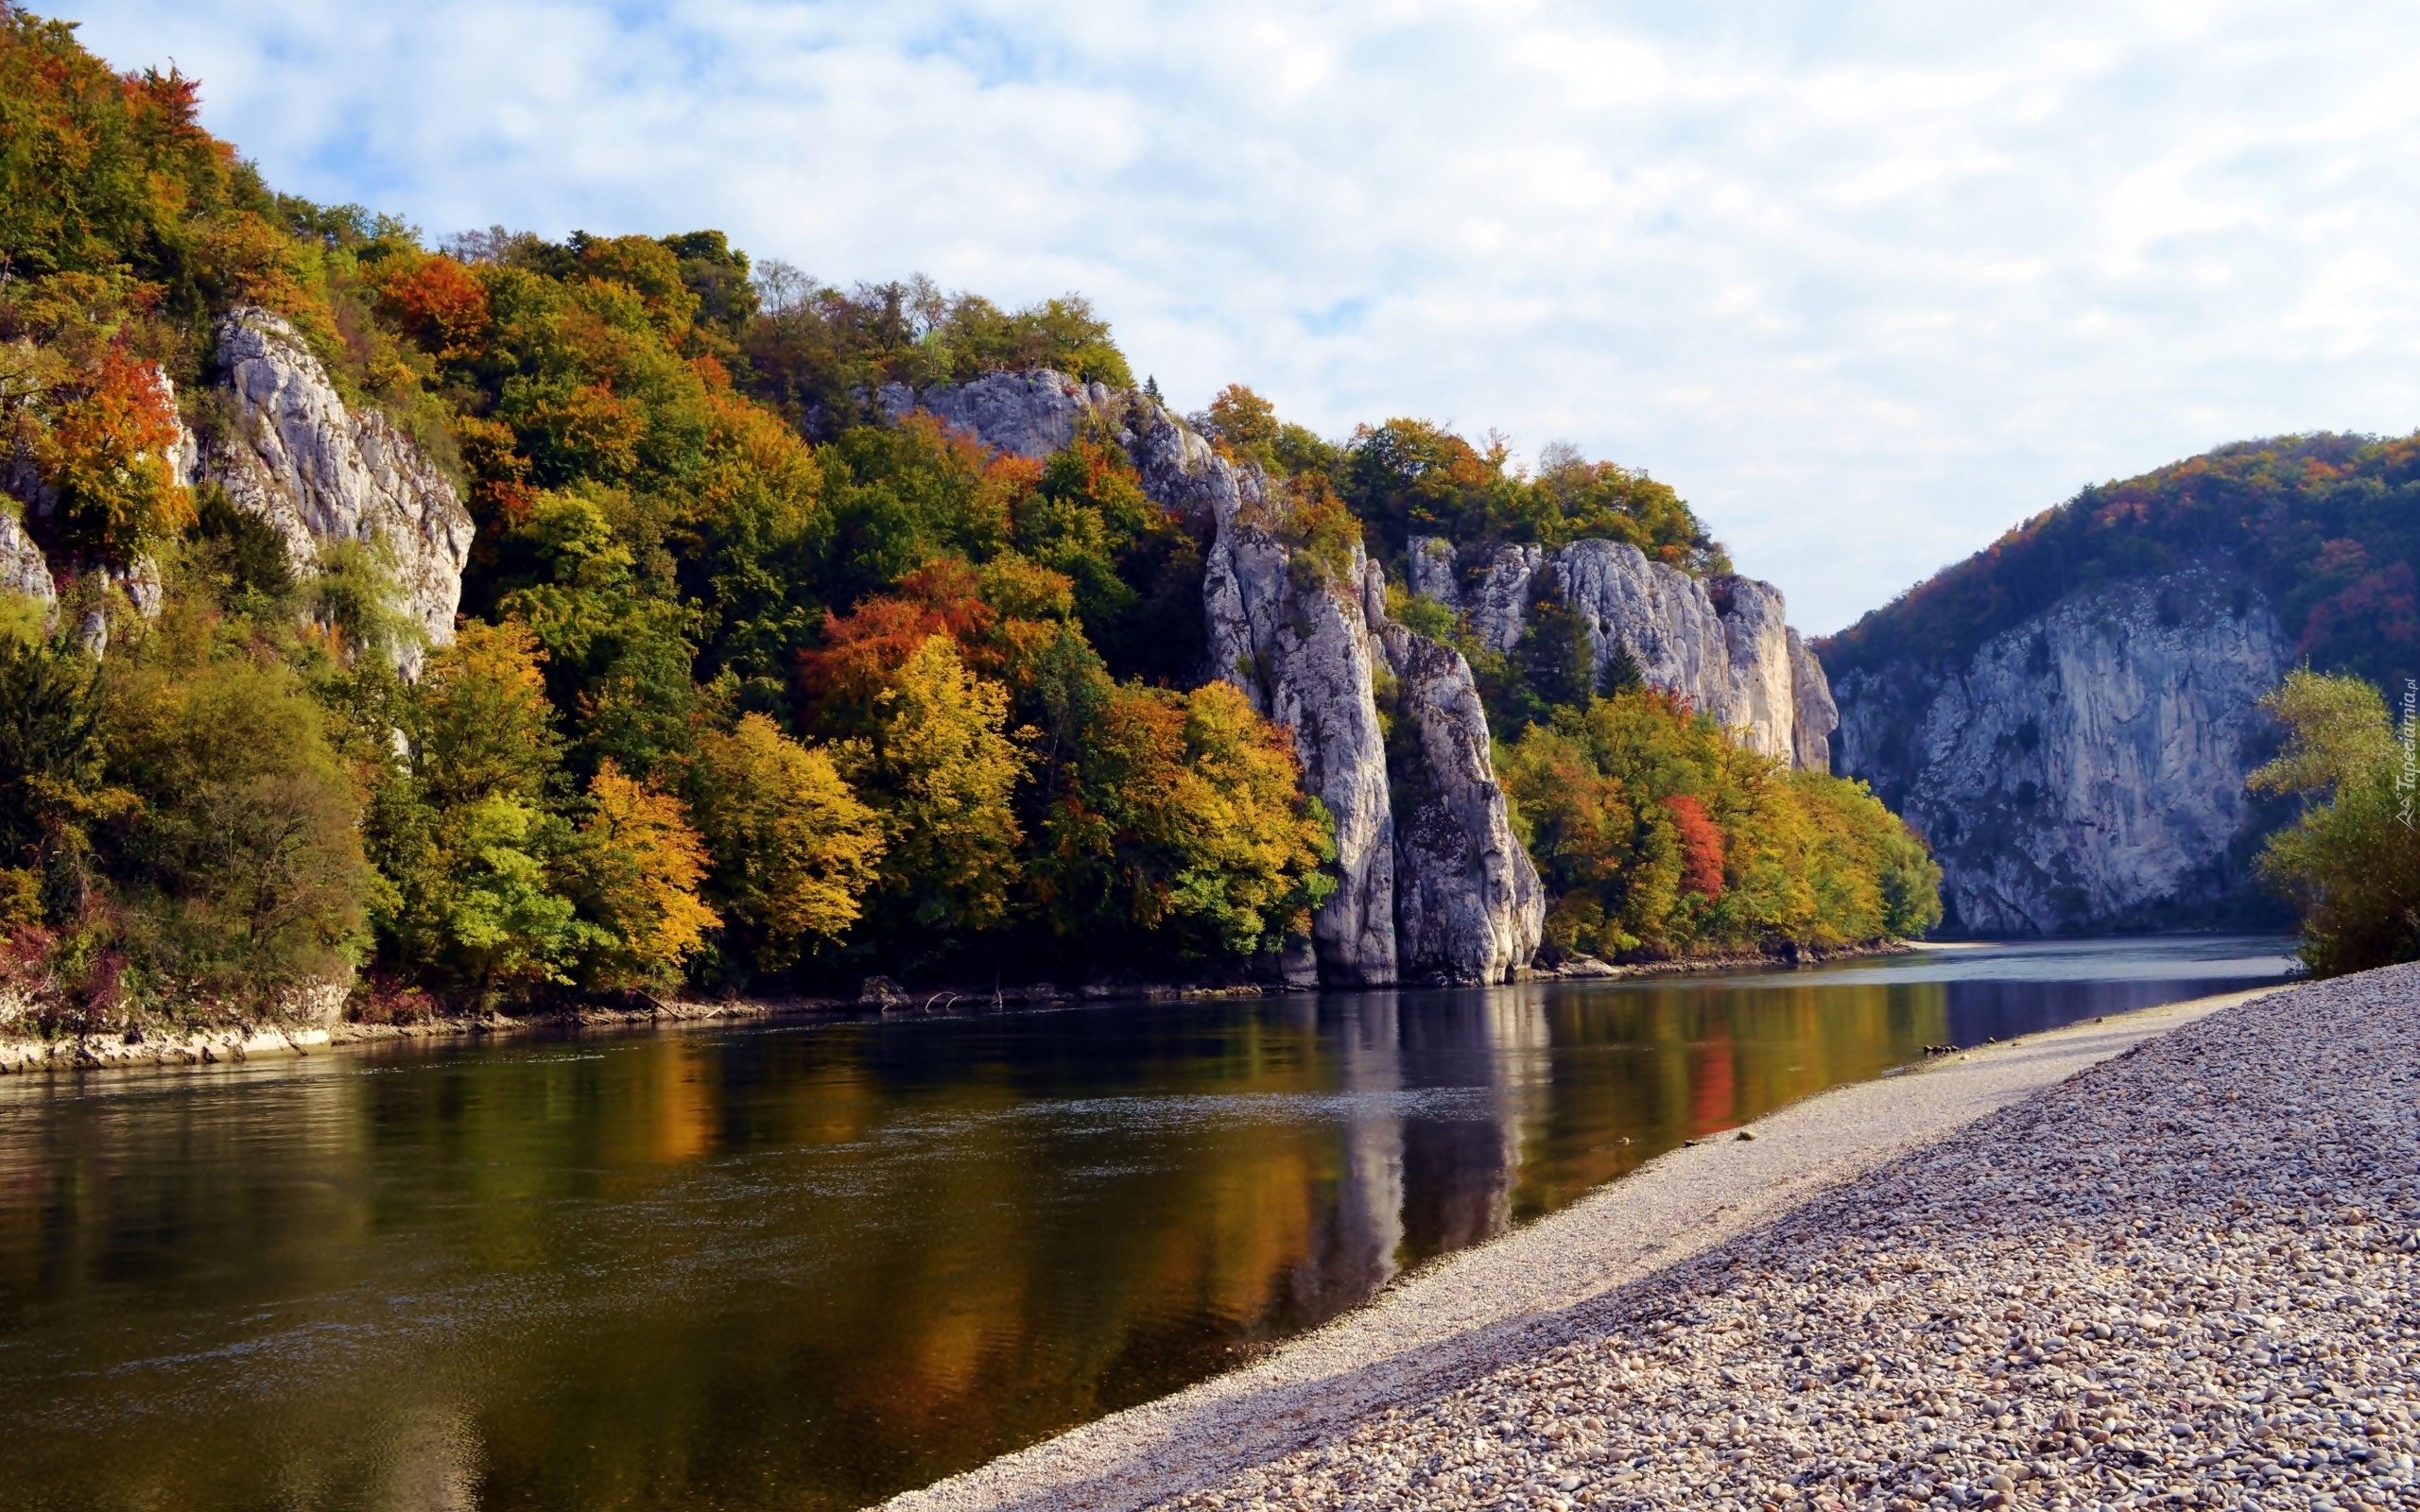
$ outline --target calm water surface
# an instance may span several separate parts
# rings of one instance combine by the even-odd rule
[[[19,1508],[811,1508],[858,1505],[1183,1384],[1357,1304],[1394,1273],[1564,1205],[1667,1148],[1820,1090],[1914,1061],[1927,1043],[1968,1042],[2275,979],[2287,969],[2282,941],[2211,937],[1948,950],[1829,968],[1628,984],[1354,994],[404,1050],[203,1071],[0,1083],[0,1506]]]

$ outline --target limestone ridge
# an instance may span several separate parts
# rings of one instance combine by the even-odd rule
[[[318,360],[285,318],[257,307],[237,307],[217,327],[217,358],[235,415],[226,434],[204,438],[190,453],[189,480],[216,482],[233,504],[265,520],[277,531],[298,576],[318,572],[321,544],[353,541],[377,547],[404,593],[404,608],[435,645],[451,644],[474,524],[453,487],[382,413],[347,407]],[[420,653],[413,647],[401,654],[406,670],[416,672]]]
[[[2264,597],[2230,561],[2211,560],[2162,576],[2083,589],[1983,644],[1962,669],[1897,662],[1844,675],[1840,685],[1840,770],[1864,780],[1928,840],[1945,872],[1944,892],[1950,925],[1982,935],[2043,934],[2232,920],[2259,906],[2247,863],[2269,821],[2247,796],[2243,781],[2273,737],[2257,700],[2291,666],[2295,651]]]
[[[1822,664],[1786,622],[1784,596],[1770,584],[1734,575],[1702,580],[1650,558],[1634,546],[1604,540],[1582,540],[1548,554],[1536,545],[1501,545],[1480,553],[1458,553],[1450,541],[1414,536],[1408,553],[1411,589],[1466,614],[1474,633],[1493,650],[1511,652],[1526,628],[1530,606],[1542,591],[1552,587],[1582,615],[1591,641],[1594,669],[1600,674],[1619,645],[1627,645],[1649,682],[1684,696],[1739,732],[1755,750],[1805,769],[1829,769],[1829,739],[1840,720]]]
[[[1357,544],[1340,572],[1287,546],[1273,528],[1268,480],[1256,466],[1237,467],[1167,412],[1139,396],[1038,369],[912,392],[898,385],[880,390],[881,404],[895,417],[921,410],[969,431],[993,448],[1038,458],[1070,443],[1087,415],[1102,421],[1133,459],[1148,496],[1209,529],[1203,595],[1211,663],[1205,673],[1234,682],[1263,713],[1291,731],[1307,791],[1321,799],[1336,820],[1338,888],[1313,919],[1317,981],[1343,987],[1414,981],[1501,982],[1527,969],[1539,944],[1545,900],[1536,873],[1512,830],[1508,806],[1492,767],[1490,737],[1468,666],[1460,654],[1386,620],[1383,575]],[[1392,741],[1379,709],[1382,694],[1395,711]]]

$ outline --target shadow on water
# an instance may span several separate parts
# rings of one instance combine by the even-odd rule
[[[207,1072],[20,1082],[0,1089],[0,1418],[15,1430],[0,1465],[0,1503],[13,1507],[753,1508],[857,1505],[1177,1387],[1358,1304],[1403,1269],[1561,1207],[1682,1141],[1957,1044],[2276,979],[2287,966],[2279,941],[2204,938],[1975,948],[1793,971],[1454,992],[1380,992],[400,1051]]]

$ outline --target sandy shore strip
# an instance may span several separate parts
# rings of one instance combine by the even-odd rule
[[[2341,1469],[2368,1496],[2420,1506],[2411,1484],[2414,1229],[2420,1223],[2420,967],[2332,983],[2173,1005],[1973,1052],[1904,1075],[1833,1090],[1721,1140],[1671,1153],[1561,1213],[1428,1268],[1362,1310],[1242,1369],[894,1500],[900,1508],[1312,1505],[1660,1506],[2144,1504],[2192,1459],[2214,1504],[2280,1505]],[[2190,1384],[2144,1362],[2181,1358]],[[2337,1333],[2385,1329],[2358,1349]]]

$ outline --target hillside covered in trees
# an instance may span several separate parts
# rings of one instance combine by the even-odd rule
[[[1076,296],[1015,311],[918,281],[841,290],[750,259],[715,231],[666,237],[471,233],[437,247],[392,218],[282,197],[199,123],[193,79],[109,70],[60,23],[0,7],[0,425],[7,429],[0,558],[22,592],[0,593],[0,990],[57,1022],[109,1022],[131,1012],[276,1014],[333,987],[372,1016],[612,994],[851,986],[868,972],[985,982],[1116,971],[1240,972],[1299,936],[1330,889],[1331,826],[1285,730],[1203,663],[1203,526],[1146,498],[1130,456],[1097,430],[1044,460],[995,452],[925,416],[886,410],[884,392],[1040,368],[1123,389],[1134,381],[1106,325]],[[1651,690],[1571,675],[1569,638],[1490,663],[1488,680],[1540,856],[1578,911],[1554,937],[1567,947],[1646,954],[1877,938],[1924,927],[1923,853],[1870,797],[1732,753],[1718,727]],[[1419,531],[1481,541],[1626,541],[1688,572],[1720,569],[1721,552],[1668,487],[1561,453],[1531,473],[1436,427],[1403,420],[1325,442],[1236,387],[1196,420],[1224,454],[1268,469],[1290,541],[1396,557]],[[262,444],[230,345],[291,405],[324,386],[379,489],[413,499],[425,561],[368,532],[285,536],[222,460]],[[451,621],[451,545],[460,545],[458,626]]]
[[[1982,552],[1934,576],[1824,643],[1821,649],[1836,677],[1910,658],[1938,667],[1962,663],[1982,643],[2082,589],[2122,580],[2152,578],[2218,555],[2230,558],[2264,591],[2299,655],[2322,670],[2347,672],[2382,686],[2420,670],[2420,438],[2315,434],[2237,443],[2127,480],[2094,486],[2016,527]]]

